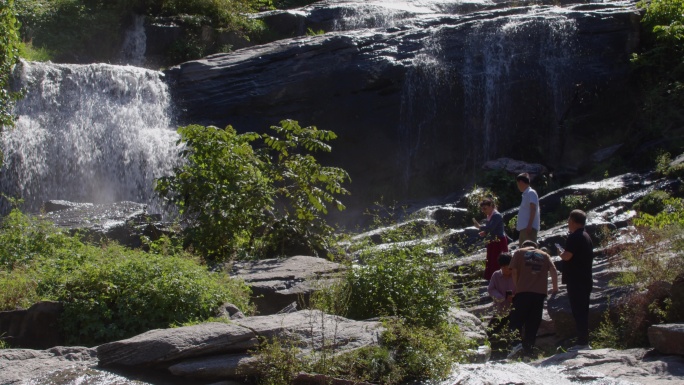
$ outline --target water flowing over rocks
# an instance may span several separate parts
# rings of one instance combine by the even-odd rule
[[[287,117],[303,123],[338,133],[329,162],[349,170],[353,182],[348,206],[353,211],[361,200],[366,206],[382,194],[390,200],[440,195],[462,184],[486,161],[504,156],[516,157],[521,149],[536,148],[543,151],[525,157],[555,168],[564,167],[567,158],[575,166],[591,156],[578,151],[562,122],[578,109],[578,95],[591,90],[606,91],[626,87],[630,53],[639,41],[639,14],[632,2],[522,6],[505,8],[490,3],[433,1],[363,2],[328,1],[295,11],[283,12],[303,20],[315,19],[321,25],[340,25],[336,32],[288,39],[187,62],[166,71],[174,99],[184,109],[180,121],[223,126],[230,124],[240,131],[261,131]]]
[[[171,128],[171,99],[162,73],[130,66],[118,66],[103,64],[76,65],[30,62],[21,61],[14,69],[14,88],[24,88],[26,96],[17,101],[14,113],[18,116],[13,130],[4,130],[0,142],[4,158],[0,175],[0,192],[11,197],[20,197],[24,200],[23,209],[30,212],[38,212],[46,200],[61,200],[107,204],[126,200],[153,205],[157,204],[152,191],[154,179],[170,173],[177,160],[176,131]]]
[[[78,203],[63,201],[47,201],[43,206],[43,213],[41,217],[53,223],[58,227],[73,231],[77,231],[87,239],[94,241],[100,241],[105,239],[112,240],[131,248],[138,248],[143,247],[143,236],[151,241],[158,240],[162,235],[170,233],[167,222],[162,221],[161,214],[148,214],[148,205],[127,201],[108,204]]]

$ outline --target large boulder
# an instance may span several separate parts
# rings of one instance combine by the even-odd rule
[[[85,370],[94,366],[97,364],[97,354],[95,349],[80,347],[55,347],[48,350],[8,349],[0,349],[0,384],[26,384],[28,380],[40,378],[54,372],[70,370]],[[48,380],[41,381],[32,383],[56,383]]]
[[[252,352],[260,342],[278,339],[285,343],[291,343],[298,348],[302,357],[312,356],[333,345],[336,354],[378,344],[382,327],[379,321],[356,321],[325,314],[319,311],[300,311],[291,313],[249,317],[233,320],[230,324],[210,323],[172,329],[154,330],[129,339],[105,344],[96,348],[101,367],[117,367],[124,366],[130,368],[152,367],[167,371],[176,376],[208,380],[240,379],[255,372],[255,359]]]
[[[244,262],[237,262],[233,264],[231,274],[244,280],[252,290],[252,300],[256,306],[257,312],[261,315],[275,314],[294,303],[300,309],[308,306],[308,302],[312,293],[328,285],[335,280],[336,275],[343,269],[343,265],[320,258],[305,256],[295,256],[282,259],[272,259]]]
[[[5,341],[15,348],[45,349],[60,345],[63,343],[63,337],[60,332],[59,325],[59,318],[63,310],[63,306],[60,302],[46,301],[42,301],[33,305],[28,309],[23,309],[11,311],[4,311],[0,312],[0,339]]]
[[[648,328],[648,336],[650,345],[663,354],[675,354],[684,356],[684,324],[681,323],[677,324],[665,324],[655,325]]]

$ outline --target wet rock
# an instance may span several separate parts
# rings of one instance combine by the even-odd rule
[[[684,356],[684,326],[683,322],[678,324],[661,324],[652,326],[648,328],[648,336],[650,345],[662,354],[676,354]]]
[[[133,248],[139,248],[143,246],[142,237],[146,237],[153,241],[170,232],[166,224],[161,221],[161,215],[148,213],[146,204],[125,201],[109,204],[78,203],[63,201],[49,201],[44,204],[47,212],[40,216],[61,228],[82,234],[85,239],[96,241],[106,239],[115,241],[125,246]]]
[[[548,169],[543,165],[536,163],[535,164],[509,158],[500,158],[485,162],[482,168],[486,170],[503,170],[511,174],[513,180],[517,174],[528,173],[533,184],[536,177],[537,177],[548,173]]]
[[[95,349],[82,347],[56,347],[46,350],[10,349],[4,349],[0,350],[0,384],[23,384],[27,380],[49,374],[49,373],[70,368],[76,368],[84,370],[97,364],[97,353]]]
[[[343,269],[342,265],[320,258],[305,256],[295,256],[290,258],[280,259],[270,259],[251,262],[235,262],[231,275],[242,279],[252,288],[252,299],[260,315],[275,314],[294,302],[300,305],[299,308],[305,308],[312,293],[328,285],[335,279],[335,275]]]

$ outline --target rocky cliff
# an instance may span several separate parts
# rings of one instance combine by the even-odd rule
[[[427,2],[376,2],[326,1],[311,7],[266,18],[284,29],[322,28],[333,31],[320,35],[292,38],[184,63],[166,71],[175,103],[182,108],[180,122],[222,126],[232,124],[237,130],[262,132],[283,118],[290,118],[336,132],[340,137],[333,145],[333,153],[326,161],[349,170],[353,181],[351,204],[376,200],[380,195],[398,200],[447,193],[469,181],[485,161],[504,155],[543,163],[556,169],[581,163],[594,148],[579,143],[598,144],[595,109],[599,99],[611,97],[613,110],[624,108],[628,98],[614,98],[617,92],[628,93],[629,57],[638,45],[640,15],[632,1],[588,4],[542,5],[475,3],[468,7],[438,0]]]

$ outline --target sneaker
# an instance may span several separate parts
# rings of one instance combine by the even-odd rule
[[[507,359],[510,359],[514,357],[520,352],[523,350],[523,347],[521,343],[520,343],[516,345],[512,348],[512,349],[507,356]]]
[[[577,352],[581,350],[590,350],[592,349],[590,345],[586,344],[588,345],[576,345],[571,347],[566,351],[569,352]]]

